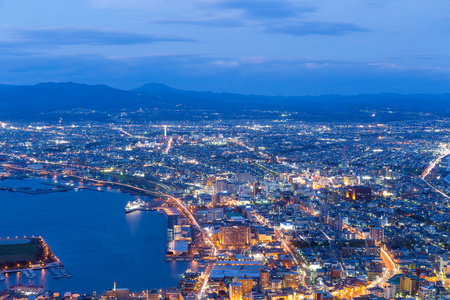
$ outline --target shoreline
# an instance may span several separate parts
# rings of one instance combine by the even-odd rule
[[[33,236],[31,237],[24,236],[23,238],[14,237],[14,238],[7,237],[2,239],[7,240],[16,240],[25,239],[34,240],[40,243],[43,247],[48,249],[48,252],[51,258],[52,256],[54,260],[51,262],[45,263],[41,263],[39,266],[36,262],[34,265],[30,263],[32,265],[29,267],[22,268],[24,267],[16,268],[8,268],[0,270],[0,274],[6,274],[13,273],[22,272],[26,270],[38,270],[51,268],[56,267],[64,267],[64,266],[61,261],[55,254],[51,249],[47,242],[40,236],[38,237]]]
[[[105,189],[100,192],[111,192],[134,197],[142,196],[150,198],[157,204],[154,208],[147,210],[142,211],[155,211],[156,213],[164,215],[164,226],[160,227],[161,232],[166,233],[168,228],[167,219],[168,217],[164,210],[160,212],[161,204],[168,200],[156,197],[150,193],[137,191],[112,184],[102,184],[101,186],[97,186],[93,189],[91,185],[80,186],[80,190],[85,190],[100,191],[100,188]],[[174,262],[179,262],[187,264],[189,265],[179,264],[178,271],[176,277],[176,283],[165,287],[156,284],[152,287],[164,288],[163,289],[176,287],[182,277],[182,274],[192,267],[189,264],[191,262],[187,260],[183,261],[176,261],[172,260],[168,261],[165,260],[165,254],[163,254],[162,259],[157,262],[168,266],[173,265]],[[30,268],[13,269],[1,271],[0,273],[21,273],[25,270],[30,269],[30,270],[49,269],[56,267],[64,267],[63,263],[59,264],[48,264],[45,266]],[[81,182],[85,182],[87,181],[69,176],[66,177],[58,176],[58,181],[66,181],[68,182],[72,180]],[[27,179],[22,179],[24,182],[37,180],[46,178],[51,180],[51,177],[36,176],[34,177],[27,177]],[[165,253],[168,245],[168,240],[164,238],[164,245],[160,239],[161,245],[160,249],[162,253]],[[62,292],[62,290],[58,288],[53,288],[49,286],[45,286],[46,290]],[[178,208],[173,207],[172,209],[176,209],[179,214],[180,212]],[[140,290],[143,287],[137,287],[136,291]],[[38,193],[35,195],[41,195],[46,193]],[[74,192],[75,188],[69,190]],[[5,178],[9,180],[14,178]],[[53,183],[45,183],[49,185]],[[124,210],[122,214],[126,214]],[[77,290],[76,286],[73,290]],[[89,293],[89,290],[84,291]],[[45,275],[48,276],[52,275]]]

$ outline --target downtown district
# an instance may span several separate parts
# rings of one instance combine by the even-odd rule
[[[37,293],[41,299],[63,298],[72,299],[238,299],[373,299],[384,298],[449,299],[450,265],[448,256],[450,247],[450,185],[445,179],[449,173],[448,166],[450,120],[433,117],[414,116],[406,121],[379,123],[358,123],[302,122],[283,115],[273,119],[151,122],[133,122],[125,115],[118,116],[120,121],[108,123],[89,121],[65,122],[3,122],[0,127],[0,177],[5,178],[19,178],[25,176],[53,176],[106,186],[117,187],[126,192],[155,195],[159,208],[168,215],[168,228],[166,260],[196,260],[200,267],[198,272],[187,270],[177,287],[166,290],[154,290],[150,281],[144,293],[117,288],[97,294],[87,295],[31,289],[28,293]],[[20,296],[20,288],[0,292],[0,299]]]

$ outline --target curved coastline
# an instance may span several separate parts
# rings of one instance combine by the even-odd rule
[[[112,283],[116,278],[118,286],[129,288],[133,291],[140,291],[150,288],[167,288],[176,286],[181,276],[187,268],[192,268],[192,264],[187,262],[164,262],[166,243],[167,217],[145,216],[149,214],[156,214],[156,211],[150,212],[138,212],[125,215],[124,208],[127,201],[136,197],[120,190],[108,187],[98,188],[102,191],[108,191],[108,193],[96,193],[92,191],[80,190],[67,193],[54,193],[33,195],[0,191],[10,196],[1,199],[10,202],[0,210],[0,216],[7,216],[7,210],[18,209],[17,199],[24,208],[26,222],[19,222],[19,228],[15,230],[11,223],[8,232],[1,232],[0,236],[8,234],[13,236],[32,231],[50,231],[50,233],[33,232],[38,235],[42,235],[49,243],[56,254],[73,275],[70,279],[53,280],[47,273],[41,274],[42,280],[34,280],[33,284],[43,284],[46,289],[62,292],[71,291],[86,293],[98,292],[112,287]],[[83,241],[83,237],[97,249],[92,258],[85,252],[86,246],[76,244]],[[9,276],[8,281],[0,282],[0,286],[11,285],[20,280],[17,276]],[[93,268],[95,275],[86,276],[80,267],[80,262],[86,268]],[[55,220],[59,225],[51,227],[51,221],[52,209],[55,215]],[[101,274],[112,278],[97,280],[93,277]],[[65,231],[75,233],[73,238],[64,236]],[[7,222],[14,223],[10,217],[3,221],[3,226]],[[55,206],[46,210],[43,206],[47,204]],[[29,211],[38,209],[38,216]],[[112,229],[108,229],[112,223],[117,223]],[[122,280],[120,273],[127,275]],[[16,230],[18,234],[10,234]],[[108,258],[114,262],[108,263]],[[26,279],[22,283],[29,283]],[[107,264],[103,269],[102,264]]]

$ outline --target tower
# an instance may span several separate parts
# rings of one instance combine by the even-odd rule
[[[344,147],[343,150],[343,156],[342,167],[345,168],[349,168],[349,162],[347,158],[346,149],[346,147]]]
[[[243,296],[243,292],[242,285],[240,282],[235,279],[234,278],[233,283],[230,283],[229,288],[229,296],[230,300],[242,300]]]
[[[259,284],[263,289],[269,288],[270,282],[270,271],[266,269],[260,269]]]

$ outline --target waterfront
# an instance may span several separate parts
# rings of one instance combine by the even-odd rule
[[[37,195],[0,191],[0,237],[31,236],[42,236],[74,277],[65,279],[53,279],[48,271],[36,272],[41,275],[31,281],[22,276],[22,283],[44,284],[45,288],[59,292],[74,291],[85,293],[97,292],[112,288],[115,279],[119,287],[126,287],[133,291],[141,291],[148,288],[161,288],[176,287],[179,279],[186,269],[193,266],[187,262],[164,262],[167,223],[166,217],[155,212],[134,212],[126,215],[123,210],[127,202],[137,198],[117,190],[102,188],[102,192],[85,190]],[[3,180],[0,185],[17,187],[26,186],[36,187],[36,181]],[[18,280],[18,274],[9,274],[6,281],[0,282],[0,288],[16,284]]]

